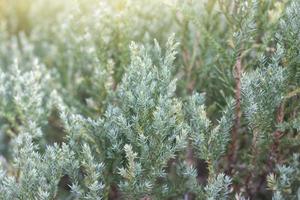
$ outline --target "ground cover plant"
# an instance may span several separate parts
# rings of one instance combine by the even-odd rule
[[[93,199],[182,200],[257,200],[300,200],[300,0],[292,0],[122,0],[0,0],[0,200],[58,200]]]

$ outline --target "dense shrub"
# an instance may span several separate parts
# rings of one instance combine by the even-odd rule
[[[197,199],[221,200],[230,199],[254,199],[295,200],[300,198],[300,102],[300,2],[296,0],[242,0],[204,0],[200,1],[152,0],[64,0],[0,0],[0,199],[8,200],[13,199],[180,199],[188,200]]]

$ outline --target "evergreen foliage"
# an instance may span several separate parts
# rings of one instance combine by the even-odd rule
[[[191,200],[239,200],[254,199],[295,200],[300,198],[300,134],[300,2],[296,0],[233,0],[178,1],[174,0],[76,0],[0,0],[0,200],[55,200],[133,199],[142,200],[178,199]]]

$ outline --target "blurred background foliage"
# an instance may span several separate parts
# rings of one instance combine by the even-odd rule
[[[232,68],[235,62],[235,55],[239,48],[234,35],[246,22],[247,15],[251,15],[251,9],[256,9],[252,19],[255,32],[245,38],[243,44],[243,65],[246,70],[257,67],[257,58],[263,53],[272,53],[274,33],[278,25],[279,18],[286,5],[287,1],[264,0],[258,1],[255,8],[239,11],[235,8],[238,1],[213,0],[205,1],[162,1],[154,0],[150,1],[118,0],[109,1],[81,0],[52,1],[48,0],[0,0],[0,16],[2,27],[1,36],[6,44],[8,39],[13,41],[8,48],[17,48],[20,54],[28,53],[37,56],[47,67],[57,69],[60,81],[72,95],[78,95],[82,101],[77,103],[85,104],[91,94],[83,84],[91,85],[92,71],[98,69],[100,62],[103,68],[112,67],[114,82],[118,83],[123,72],[129,61],[129,53],[128,46],[130,41],[134,41],[147,44],[155,38],[160,42],[166,41],[166,39],[171,33],[175,33],[180,43],[180,49],[179,56],[176,61],[177,70],[175,74],[180,81],[178,89],[178,95],[183,96],[194,89],[206,93],[210,116],[214,117],[225,104],[225,97],[233,94],[234,86],[234,81],[232,73]],[[13,57],[9,54],[9,58],[1,59],[3,63]],[[3,65],[8,66],[9,60]]]

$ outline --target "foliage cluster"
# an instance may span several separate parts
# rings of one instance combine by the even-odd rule
[[[199,1],[151,0],[0,0],[0,199],[6,200],[41,199],[45,200],[58,199],[141,199],[145,200],[166,199],[202,200],[251,199],[295,200],[300,198],[300,4],[297,0],[203,0]]]

